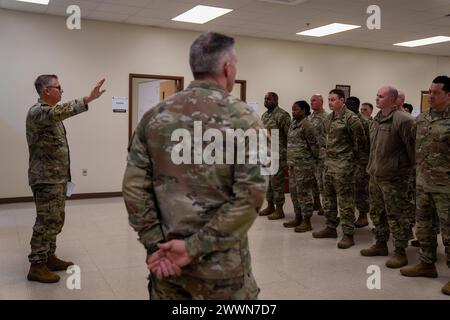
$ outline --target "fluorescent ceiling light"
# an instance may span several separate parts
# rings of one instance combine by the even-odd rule
[[[450,37],[444,36],[434,36],[436,37],[432,37],[405,42],[393,44],[396,46],[414,47],[427,45],[445,42],[450,41]]]
[[[208,6],[198,5],[197,6],[176,17],[171,20],[192,23],[203,24],[218,17],[230,12],[234,10]]]
[[[337,23],[333,23],[331,24],[297,33],[295,34],[299,35],[303,35],[307,36],[320,37],[329,35],[354,29],[359,28],[361,26],[345,24]]]
[[[24,2],[37,4],[48,5],[48,4],[50,0],[17,0],[15,1]]]

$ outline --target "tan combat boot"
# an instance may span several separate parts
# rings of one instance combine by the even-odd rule
[[[275,210],[275,208],[274,203],[270,202],[269,201],[267,208],[266,208],[263,210],[259,212],[259,216],[266,216],[272,214]]]
[[[300,214],[295,214],[295,215],[294,219],[288,222],[283,223],[283,226],[286,228],[294,228],[298,226],[302,223],[303,219],[303,216]]]
[[[314,196],[313,201],[313,210],[318,212],[318,215],[324,215],[324,212],[321,204],[320,197],[321,196]]]
[[[317,232],[313,232],[312,235],[315,238],[337,238],[337,234],[336,229],[330,228],[331,227],[327,227]]]
[[[394,253],[394,257],[391,258],[386,261],[386,267],[391,268],[400,268],[408,264],[408,261],[405,250],[404,248],[396,248]]]
[[[406,267],[404,267],[400,269],[400,273],[404,276],[411,277],[423,277],[436,278],[438,275],[437,270],[434,263],[428,263],[420,262],[420,263],[414,266]]]
[[[294,231],[300,233],[301,233],[313,230],[312,229],[312,227],[310,219],[312,219],[309,217],[305,217],[305,218],[301,224],[299,226],[295,227]]]
[[[377,241],[376,243],[369,248],[367,249],[362,249],[359,253],[363,256],[388,256],[388,250],[387,243],[385,242]]]
[[[43,263],[33,263],[31,264],[27,278],[30,281],[35,281],[43,283],[53,283],[57,282],[61,279],[60,278],[57,274],[52,272],[47,268],[46,263],[42,262]]]
[[[69,266],[74,265],[74,263],[69,261],[69,262],[64,261],[59,259],[54,255],[52,255],[48,257],[47,264],[48,269],[52,271],[66,271]]]
[[[281,219],[285,217],[282,206],[276,206],[276,210],[271,214],[268,217],[269,220],[276,220]]]
[[[450,295],[450,281],[448,282],[447,283],[447,284],[443,286],[441,291],[443,291],[441,292],[447,295]]]
[[[362,228],[366,226],[368,226],[369,222],[368,221],[367,213],[359,213],[358,219],[357,220],[354,225],[355,225],[356,228]]]
[[[354,239],[353,235],[346,235],[344,234],[342,239],[338,242],[337,247],[341,249],[345,249],[349,248],[354,245]]]

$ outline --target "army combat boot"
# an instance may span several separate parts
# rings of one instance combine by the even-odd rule
[[[400,268],[408,264],[408,261],[405,250],[404,248],[395,248],[394,257],[391,258],[386,261],[386,267],[391,268]]]
[[[54,271],[66,271],[69,266],[74,265],[74,263],[69,261],[69,262],[64,261],[59,259],[54,255],[50,255],[48,258],[47,262],[47,266],[49,270]]]
[[[342,239],[338,242],[337,247],[341,249],[345,249],[349,248],[354,245],[354,239],[353,235],[348,235],[344,234]]]
[[[269,220],[276,220],[281,219],[285,217],[282,206],[277,205],[275,211],[271,214],[268,217]]]
[[[359,213],[358,219],[357,220],[354,225],[355,225],[356,228],[362,228],[366,226],[368,226],[369,222],[368,221],[367,213]]]
[[[288,222],[283,223],[283,226],[286,228],[294,228],[298,226],[302,223],[303,219],[303,218],[302,214],[295,214],[295,215],[294,219]]]
[[[270,202],[269,201],[267,208],[266,208],[263,210],[259,212],[259,216],[265,216],[269,215],[275,211],[275,208],[274,203]]]
[[[369,248],[367,249],[362,249],[359,253],[363,256],[388,256],[388,250],[387,243],[385,242],[377,241],[376,243]]]
[[[438,276],[436,268],[434,263],[428,263],[420,262],[420,263],[414,266],[406,267],[404,267],[400,269],[400,273],[404,276],[411,277],[424,277],[435,278]]]
[[[441,291],[443,291],[441,292],[447,295],[450,295],[450,281],[448,282],[447,283],[447,284],[443,286]]]
[[[35,281],[45,283],[54,283],[59,281],[60,279],[59,275],[49,270],[45,262],[40,262],[42,263],[33,263],[31,264],[27,278],[30,281]]]
[[[337,234],[336,229],[328,227],[325,228],[317,232],[313,232],[312,235],[315,238],[337,238]]]
[[[312,227],[310,219],[312,218],[308,217],[305,217],[303,221],[299,226],[295,227],[294,231],[300,233],[301,233],[313,230],[312,229]]]

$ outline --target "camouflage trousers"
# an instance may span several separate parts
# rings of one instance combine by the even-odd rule
[[[36,263],[46,261],[49,256],[55,254],[56,246],[56,237],[61,231],[64,224],[65,214],[66,184],[40,184],[32,186],[32,188],[37,214],[30,243],[31,247],[31,252],[28,257],[30,263]]]
[[[323,207],[326,219],[326,225],[331,228],[335,229],[339,225],[338,214],[338,206],[339,208],[340,220],[342,224],[342,229],[345,235],[353,235],[355,218],[354,209],[353,188],[354,172],[353,168],[349,168],[348,170],[337,173],[330,172],[326,169],[323,182],[324,188]]]
[[[287,168],[287,162],[280,160],[279,165],[279,170],[275,175],[269,176],[269,181],[266,193],[266,198],[267,202],[271,202],[278,206],[282,206],[285,202],[285,197],[284,193],[285,187],[285,171]]]
[[[411,232],[416,222],[416,176],[414,171],[414,174],[410,175],[408,179],[408,197],[410,205],[408,211],[408,217],[410,224]],[[412,234],[411,233],[411,238],[412,238]]]
[[[400,248],[407,248],[410,233],[409,214],[410,203],[408,197],[408,177],[401,176],[391,177],[378,177],[370,176],[369,190],[370,196],[370,216],[375,228],[375,237],[377,241],[388,242],[391,232],[394,239],[394,246]]]
[[[256,300],[260,291],[251,272],[244,276],[236,278],[224,279],[205,279],[197,278],[186,275],[161,279],[157,279],[153,274],[150,274],[148,288],[149,290],[150,300]]]
[[[312,185],[315,183],[314,171],[314,167],[312,166],[309,167],[304,165],[297,165],[293,166],[289,166],[289,189],[292,201],[294,206],[294,210],[296,215],[302,215],[306,217],[311,217],[313,213]]]
[[[417,225],[416,234],[421,246],[420,253],[420,260],[426,263],[434,263],[437,259],[436,252],[438,243],[437,242],[437,237],[439,226],[440,225],[442,240],[445,250],[447,266],[450,267],[450,193],[431,193],[425,192],[422,188],[418,187],[417,190],[417,202],[416,221]]]
[[[366,170],[366,166],[360,165],[355,165],[354,184],[354,195],[355,205],[357,209],[360,214],[367,214],[370,208],[369,203],[369,176]]]
[[[319,201],[320,202],[320,195],[324,196],[323,195],[323,180],[324,164],[323,160],[317,161],[314,170],[315,180],[313,181],[312,188],[313,199],[318,199]],[[320,203],[314,203],[314,210],[318,210],[319,209],[319,205]]]

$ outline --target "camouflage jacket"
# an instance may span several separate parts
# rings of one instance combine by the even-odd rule
[[[370,124],[370,156],[367,171],[370,175],[382,177],[397,176],[406,176],[411,175],[415,162],[415,127],[414,120],[409,113],[400,111],[394,109],[389,115],[383,116],[380,110]]]
[[[273,109],[274,110],[269,111],[269,110],[264,113],[261,118],[264,126],[264,128],[268,129],[270,136],[270,129],[279,129],[279,153],[280,153],[279,157],[280,161],[286,161],[287,155],[287,137],[289,129],[291,122],[290,114],[278,106]]]
[[[311,123],[315,131],[316,135],[317,142],[318,142],[320,147],[319,160],[323,160],[325,157],[326,135],[325,122],[328,115],[329,114],[324,111],[320,113],[313,113],[309,116],[309,120]]]
[[[260,172],[260,166],[255,164],[190,164],[195,156],[196,135],[194,129],[199,122],[202,130],[213,129],[224,134],[226,129],[249,129],[262,130],[262,124],[250,107],[224,90],[221,86],[210,82],[194,81],[185,90],[170,97],[160,103],[145,114],[136,129],[129,147],[127,165],[123,180],[123,194],[129,217],[129,223],[138,234],[140,242],[147,248],[159,242],[174,239],[185,239],[188,253],[194,260],[183,268],[183,272],[192,276],[208,279],[224,279],[242,276],[250,271],[250,256],[247,237],[247,233],[257,215],[256,210],[263,202],[266,183]],[[191,158],[189,163],[176,164],[173,159],[173,150],[180,144],[173,138],[175,129],[183,129],[187,136],[181,139],[188,147]],[[250,155],[246,147],[246,159]]]
[[[288,165],[314,168],[314,165],[319,155],[319,145],[317,141],[315,131],[311,123],[305,118],[299,121],[294,119],[291,123],[288,135],[287,148],[287,159]]]
[[[326,139],[326,152],[325,163],[326,169],[330,172],[344,172],[350,170],[354,167],[355,161],[357,164],[364,155],[364,150],[367,144],[363,126],[357,115],[345,107],[344,110],[339,114],[333,112],[328,115],[325,124],[327,134]]]
[[[42,100],[40,98],[37,103],[29,109],[26,120],[26,135],[29,152],[29,167],[28,171],[29,185],[32,186],[38,184],[64,184],[71,179],[70,172],[70,162],[69,147],[67,141],[65,128],[62,121],[65,119],[88,110],[88,106],[80,99],[75,100],[52,107]]]
[[[416,120],[417,127],[416,144],[416,159],[417,185],[419,185],[427,192],[446,193],[450,193],[450,104],[439,118],[433,118],[430,110],[419,115]]]

